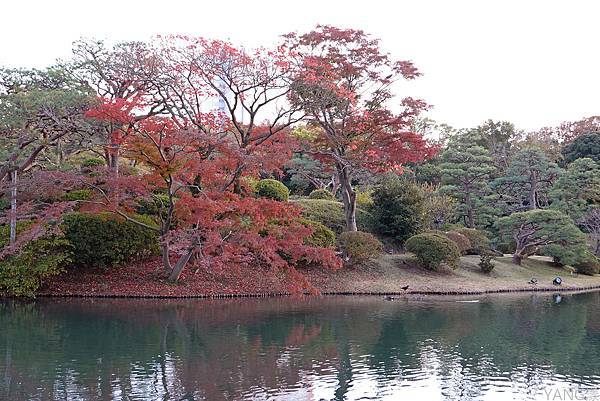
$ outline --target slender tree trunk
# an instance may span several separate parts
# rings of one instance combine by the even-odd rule
[[[340,182],[339,177],[337,172],[335,172],[332,176],[331,187],[331,191],[334,197],[336,197],[338,191],[340,186]]]
[[[191,258],[194,252],[195,247],[191,246],[186,253],[179,258],[172,270],[167,280],[174,282],[178,281],[183,270]]]
[[[537,179],[535,176],[531,176],[533,177],[530,177],[531,181],[531,186],[529,194],[529,208],[530,210],[534,210],[538,208],[537,191]]]
[[[61,139],[58,139],[57,142],[57,163],[59,170],[62,166],[64,161],[64,154],[63,150],[62,143]]]
[[[9,244],[13,245],[16,241],[17,216],[17,171],[18,170],[14,169],[11,174],[12,181],[11,196],[11,204],[10,221],[10,225]]]
[[[468,228],[475,228],[474,208],[473,203],[471,196],[468,193],[465,200],[466,201],[467,207],[467,224]]]
[[[342,188],[342,197],[344,208],[346,224],[346,231],[357,231],[356,214],[356,193],[352,187],[351,182],[351,176],[347,172],[342,166],[338,166],[338,175],[340,180],[340,184]]]
[[[161,244],[160,246],[163,265],[165,272],[170,273],[172,270],[172,268],[169,255],[169,246],[165,239],[164,242],[161,238]]]

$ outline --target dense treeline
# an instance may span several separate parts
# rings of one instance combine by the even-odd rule
[[[410,96],[395,100],[396,81],[414,79],[421,75],[411,62],[394,60],[380,49],[379,42],[361,31],[320,26],[305,34],[288,34],[277,47],[248,50],[223,41],[181,36],[158,37],[148,42],[121,42],[110,46],[100,41],[76,41],[72,57],[46,69],[0,69],[0,199],[3,249],[0,255],[0,292],[34,294],[44,278],[70,268],[107,268],[160,254],[165,277],[176,282],[191,264],[198,270],[242,269],[250,264],[264,266],[267,273],[288,275],[291,291],[312,289],[297,267],[337,267],[370,259],[382,249],[378,238],[399,247],[412,237],[413,249],[423,249],[419,241],[427,241],[435,255],[416,255],[432,269],[461,253],[488,253],[491,248],[514,253],[514,262],[541,251],[563,264],[596,263],[593,255],[600,252],[598,145],[599,119],[593,118],[525,134],[508,122],[489,121],[474,129],[456,129],[419,116],[429,105]]]

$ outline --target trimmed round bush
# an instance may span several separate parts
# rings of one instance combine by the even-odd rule
[[[348,258],[351,264],[363,262],[378,256],[383,250],[383,244],[373,235],[367,232],[355,231],[348,231],[342,233],[339,237],[338,244],[344,255],[344,256]]]
[[[259,181],[256,185],[256,190],[257,194],[261,197],[275,200],[284,202],[288,200],[289,194],[289,190],[284,184],[279,181],[272,179],[264,179]]]
[[[322,199],[334,201],[335,199],[334,195],[329,191],[325,189],[319,189],[312,191],[309,195],[309,199]]]
[[[435,271],[439,268],[442,263],[445,263],[453,269],[457,268],[460,258],[460,251],[458,247],[453,241],[446,237],[438,234],[425,233],[413,236],[408,239],[405,244],[405,250],[415,255],[421,265],[427,269]]]
[[[574,267],[578,273],[586,275],[592,275],[599,274],[600,272],[600,262],[596,259],[592,260],[588,260],[577,264]]]
[[[460,251],[461,255],[466,255],[467,251],[471,249],[471,244],[468,238],[464,235],[456,231],[449,231],[447,232],[439,230],[427,230],[426,233],[438,235],[443,236],[451,240],[456,244]]]
[[[335,232],[337,235],[346,230],[346,225],[343,204],[340,202],[321,199],[299,199],[292,202],[302,208],[302,215],[307,219],[319,222]],[[368,212],[357,208],[356,215],[358,229],[362,231],[371,231],[373,227],[373,216]]]
[[[460,253],[463,255],[467,254],[468,251],[472,249],[471,243],[468,237],[461,233],[456,231],[449,231],[444,233],[444,235],[455,243],[459,249]]]
[[[304,225],[313,229],[311,236],[305,239],[305,244],[317,247],[327,248],[331,247],[335,245],[336,237],[334,232],[321,223],[305,219],[302,219],[301,223]]]
[[[490,241],[485,232],[481,230],[473,229],[464,227],[460,227],[452,230],[467,237],[471,244],[471,248],[466,250],[466,254],[474,255],[481,254],[482,252],[490,249]]]
[[[73,265],[77,267],[90,268],[106,268],[120,265],[145,258],[152,255],[158,254],[158,236],[156,232],[110,213],[93,214],[83,213],[71,213],[64,216],[62,228],[66,238],[74,248]],[[157,226],[149,216],[131,215],[134,219],[150,226]]]

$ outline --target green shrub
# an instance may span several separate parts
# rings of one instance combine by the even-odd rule
[[[472,249],[471,243],[468,237],[461,233],[456,231],[449,231],[444,233],[444,235],[455,243],[459,249],[460,253],[463,255],[467,254],[468,251]]]
[[[81,162],[81,167],[84,168],[91,168],[99,166],[104,166],[106,163],[104,159],[98,158],[87,158]]]
[[[600,262],[595,258],[576,264],[574,267],[578,273],[588,275],[600,274]]]
[[[593,260],[594,256],[589,252],[587,244],[585,242],[581,242],[570,246],[565,246],[559,243],[544,246],[539,249],[539,254],[552,257],[553,259],[553,263],[559,266],[569,265],[574,266],[578,264]]]
[[[459,227],[452,230],[461,234],[468,238],[471,244],[471,248],[466,251],[466,254],[480,254],[484,251],[490,249],[490,241],[485,232],[481,230],[468,228],[464,227]]]
[[[342,233],[339,237],[338,244],[344,255],[344,256],[348,258],[351,264],[363,262],[373,258],[380,254],[383,250],[383,245],[376,237],[369,233],[358,231],[348,231]]]
[[[0,225],[0,249],[7,245],[9,241],[10,231],[10,227],[7,223],[6,225]],[[17,222],[16,232],[17,236],[31,227],[33,223],[32,221],[24,220]]]
[[[487,274],[491,272],[494,268],[495,266],[492,261],[492,255],[488,253],[482,253],[480,257],[479,267],[481,268],[482,272]]]
[[[356,203],[357,207],[359,207],[363,209],[368,209],[372,207],[374,203],[373,197],[372,195],[372,191],[368,190],[362,191],[360,189],[356,189]]]
[[[334,201],[335,199],[334,195],[329,191],[325,189],[319,189],[312,191],[309,195],[309,199],[322,199]]]
[[[412,236],[420,232],[424,224],[424,198],[422,189],[417,185],[406,180],[402,179],[395,175],[388,175],[375,189],[373,193],[373,205],[371,209],[374,217],[377,232],[385,236],[394,238],[398,241],[402,243]]]
[[[279,181],[272,179],[264,179],[259,181],[256,185],[256,191],[258,196],[275,200],[280,201],[287,201],[289,196],[289,190],[284,184]]]
[[[346,230],[346,225],[343,204],[340,202],[321,199],[299,199],[292,202],[302,208],[302,216],[310,220],[316,221],[321,223],[338,234]],[[373,216],[368,212],[361,209],[357,209],[356,214],[358,229],[362,231],[371,231],[373,228]]]
[[[0,294],[15,296],[34,296],[38,290],[43,284],[44,279],[58,274],[62,272],[64,267],[70,262],[73,254],[71,245],[66,239],[54,236],[36,239],[27,244],[18,254],[10,256],[0,261]]]
[[[464,235],[456,231],[427,230],[425,233],[440,235],[445,237],[451,240],[456,244],[460,251],[461,255],[466,255],[467,251],[471,249],[471,244],[468,238]]]
[[[137,199],[136,213],[143,215],[155,216],[159,216],[159,213],[166,213],[169,205],[169,197],[167,194],[160,193],[156,194],[153,194],[150,199],[142,198]]]
[[[78,190],[73,190],[68,192],[63,196],[63,200],[68,201],[90,200],[91,199],[93,195],[93,191],[90,189],[76,189]]]
[[[73,265],[80,267],[92,268],[96,267],[105,268],[119,265],[144,258],[158,253],[158,242],[157,233],[109,213],[97,214],[72,213],[64,216],[63,230],[65,237],[73,246],[74,253]],[[134,215],[131,217],[150,226],[156,225],[148,216]]]
[[[460,258],[460,252],[458,247],[453,241],[446,237],[438,234],[425,233],[416,235],[408,239],[405,244],[405,250],[412,253],[416,256],[420,263],[424,267],[430,270],[437,270],[443,261],[452,268],[457,268]]]
[[[321,223],[305,219],[302,219],[302,224],[310,227],[314,230],[310,237],[305,239],[305,243],[312,246],[326,248],[331,247],[335,245],[336,237],[334,232]]]
[[[2,210],[10,208],[10,199],[7,197],[0,197],[0,210]]]

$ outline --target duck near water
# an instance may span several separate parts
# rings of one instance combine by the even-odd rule
[[[398,299],[390,295],[386,295],[384,298],[384,300],[391,301],[396,299]],[[409,285],[405,285],[407,286],[400,287],[403,291],[407,291],[409,289]]]

